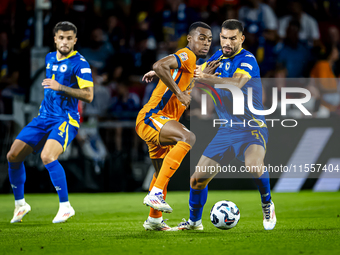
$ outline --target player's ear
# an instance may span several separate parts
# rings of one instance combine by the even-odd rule
[[[241,40],[242,40],[242,44],[243,43],[245,39],[245,35],[242,35]]]
[[[192,35],[188,34],[187,36],[187,40],[189,43],[192,39]]]
[[[74,45],[75,45],[78,39],[76,36],[74,40]]]

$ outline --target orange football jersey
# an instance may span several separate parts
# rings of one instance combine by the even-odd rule
[[[185,110],[186,109],[169,88],[160,80],[153,92],[147,104],[146,103],[138,115],[136,123],[138,124],[141,121],[152,116],[153,114],[162,115],[169,118],[174,119],[178,121]],[[178,62],[178,69],[171,69],[171,74],[176,84],[178,84],[179,88],[183,91],[187,90],[189,87],[194,74],[194,71],[196,67],[196,55],[187,47],[177,51],[174,55]]]

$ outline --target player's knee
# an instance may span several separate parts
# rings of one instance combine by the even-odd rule
[[[53,157],[53,156],[47,153],[41,153],[41,159],[44,165],[46,165],[56,160],[58,158]]]
[[[19,153],[14,152],[16,151],[10,150],[7,154],[7,161],[10,162],[16,162],[16,161],[18,154]]]
[[[182,141],[187,143],[190,144],[191,147],[193,147],[196,141],[196,137],[194,133],[192,132],[186,132],[183,137],[182,140]]]
[[[202,190],[203,189],[206,187],[207,183],[203,180],[196,178],[190,178],[190,185],[192,189]]]
[[[245,165],[248,171],[252,173],[262,172],[263,165],[263,161],[259,159],[255,158],[250,158],[252,159],[246,159],[245,161]]]

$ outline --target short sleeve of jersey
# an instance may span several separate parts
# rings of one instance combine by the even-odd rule
[[[252,54],[248,53],[247,53],[241,58],[240,59],[238,65],[237,65],[235,73],[239,73],[244,74],[250,78],[257,76],[258,76],[258,70],[259,68],[257,62],[255,58]]]
[[[202,70],[204,70],[208,62],[209,62],[219,59],[222,55],[222,50],[218,50],[214,55],[209,58],[206,62],[202,64]]]
[[[76,62],[74,67],[74,71],[76,76],[79,88],[82,89],[88,87],[93,87],[93,82],[92,73],[90,67],[90,66],[86,60],[81,56]]]
[[[178,68],[193,74],[196,67],[196,57],[194,53],[189,49],[187,48],[185,48],[178,51],[174,54],[172,54],[176,57],[178,64]]]
[[[45,62],[46,74],[46,78],[52,78],[52,67],[50,63],[49,62],[51,58],[51,53],[48,53],[45,58]]]

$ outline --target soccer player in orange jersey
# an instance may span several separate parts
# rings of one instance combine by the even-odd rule
[[[178,122],[181,116],[190,103],[190,84],[193,77],[197,59],[206,57],[209,51],[212,39],[211,27],[202,22],[195,22],[190,26],[187,38],[188,44],[186,48],[181,49],[174,54],[168,56],[156,62],[153,66],[153,70],[144,75],[143,81],[150,82],[156,75],[161,79],[154,90],[149,101],[138,114],[136,122],[136,133],[147,143],[150,157],[155,168],[156,172],[150,185],[150,192],[144,199],[144,204],[151,207],[149,217],[144,223],[145,230],[157,230],[166,231],[172,229],[162,220],[162,212],[172,213],[172,209],[165,201],[169,179],[177,170],[185,156],[194,144],[196,139],[194,134]]]

